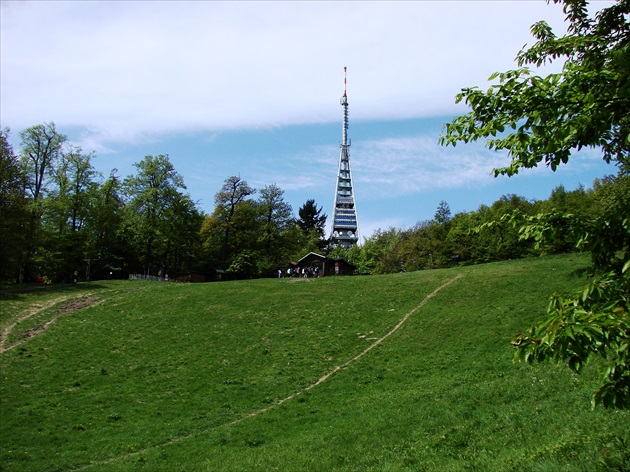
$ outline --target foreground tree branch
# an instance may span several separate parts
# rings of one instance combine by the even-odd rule
[[[630,61],[630,0],[621,0],[589,17],[586,0],[552,0],[562,4],[568,25],[567,35],[558,38],[543,20],[530,28],[537,43],[520,51],[517,56],[518,69],[491,75],[490,81],[499,80],[485,91],[476,87],[464,88],[456,97],[456,102],[465,102],[472,110],[444,126],[441,145],[454,145],[483,139],[490,150],[507,150],[511,162],[505,167],[494,169],[494,175],[515,175],[523,168],[533,168],[543,163],[553,171],[567,162],[574,153],[586,147],[601,150],[604,161],[617,165],[617,176],[607,178],[600,216],[585,221],[571,214],[559,214],[555,211],[527,218],[511,215],[511,223],[520,226],[521,239],[533,239],[538,245],[551,241],[561,232],[571,231],[577,249],[590,251],[592,262],[587,271],[590,280],[584,288],[573,294],[551,296],[546,317],[528,330],[515,336],[516,359],[527,362],[550,360],[566,364],[577,373],[594,356],[600,360],[601,382],[593,397],[593,403],[615,408],[630,408]],[[558,60],[563,61],[562,72],[541,77],[533,74],[528,66],[539,66]]]

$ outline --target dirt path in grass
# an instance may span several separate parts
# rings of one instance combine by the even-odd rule
[[[12,323],[5,328],[0,335],[0,354],[17,347],[41,333],[50,327],[55,321],[61,317],[66,316],[80,309],[97,304],[99,300],[91,294],[87,293],[78,297],[70,295],[62,296],[54,298],[43,303],[34,304],[27,312],[21,315]],[[58,304],[62,304],[58,309],[56,315],[46,321],[45,323],[39,324],[25,332],[23,337],[12,344],[7,346],[7,340],[13,329],[21,323],[30,318],[37,315],[43,311]]]
[[[88,469],[93,466],[107,465],[122,460],[141,455],[156,449],[176,444],[199,435],[205,432],[222,427],[235,425],[247,419],[261,415],[303,394],[327,381],[332,376],[339,371],[347,367],[364,356],[401,328],[408,319],[441,291],[462,277],[462,275],[458,275],[444,283],[429,294],[414,308],[410,311],[387,333],[382,337],[378,339],[360,353],[343,364],[335,367],[335,368],[321,377],[314,383],[286,397],[267,407],[249,413],[236,420],[220,425],[178,437],[162,443],[137,451],[118,456],[102,461],[96,461],[82,467],[71,470],[75,471],[80,471]]]

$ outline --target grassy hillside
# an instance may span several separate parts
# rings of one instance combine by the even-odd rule
[[[568,274],[587,261],[580,256],[566,256],[383,276],[326,278],[314,280],[275,279],[195,285],[135,282],[92,283],[66,288],[0,295],[0,376],[0,471],[110,470],[262,471],[387,470],[623,470],[630,467],[630,413],[590,409],[590,396],[594,388],[594,368],[579,376],[551,364],[529,366],[512,363],[511,337],[544,312],[548,293],[576,288],[581,282]]]

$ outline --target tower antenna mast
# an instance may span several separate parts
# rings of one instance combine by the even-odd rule
[[[348,249],[358,242],[358,223],[353,188],[352,176],[350,166],[350,158],[349,149],[351,142],[348,138],[348,110],[347,87],[347,67],[344,67],[344,91],[340,101],[343,108],[342,135],[341,148],[334,205],[331,241],[331,245],[335,247],[339,246]]]
[[[343,107],[343,113],[342,136],[342,146],[349,146],[347,135],[348,125],[348,111],[347,88],[347,67],[344,67],[344,92],[340,102]]]

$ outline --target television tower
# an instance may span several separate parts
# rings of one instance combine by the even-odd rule
[[[338,171],[336,191],[335,195],[331,236],[331,245],[334,247],[341,247],[348,249],[358,242],[358,223],[353,188],[353,184],[350,163],[349,147],[351,143],[347,136],[348,124],[348,103],[346,89],[346,74],[347,68],[344,66],[344,92],[340,102],[343,109],[342,136],[341,148]]]

